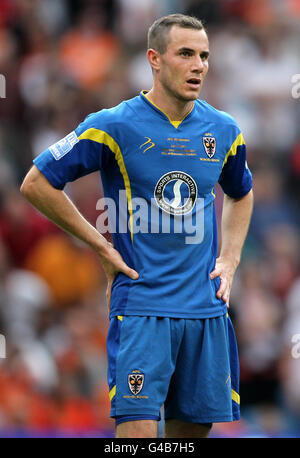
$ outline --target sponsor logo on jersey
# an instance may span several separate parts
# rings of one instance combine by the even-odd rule
[[[203,143],[205,151],[208,157],[211,158],[214,156],[216,149],[216,141],[215,137],[211,136],[203,136]]]
[[[191,212],[197,199],[197,192],[198,192],[196,183],[192,177],[186,173],[181,171],[170,171],[162,176],[158,181],[155,187],[154,194],[155,201],[160,208],[171,215],[184,215]]]
[[[54,158],[57,160],[61,159],[64,156],[73,148],[75,144],[79,142],[79,139],[75,131],[73,131],[65,137],[53,145],[49,147],[49,149]]]
[[[143,387],[144,383],[144,374],[140,372],[142,371],[137,370],[133,370],[129,375],[128,373],[128,385],[130,390],[132,394],[136,395],[140,393]]]

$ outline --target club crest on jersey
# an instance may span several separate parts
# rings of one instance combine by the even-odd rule
[[[206,153],[209,158],[211,158],[214,156],[216,149],[216,141],[215,137],[209,136],[204,136],[203,139],[203,143],[205,150]]]
[[[134,370],[129,374],[128,375],[128,382],[129,388],[132,394],[136,395],[140,393],[143,387],[144,383],[144,374],[142,373],[138,370]]]

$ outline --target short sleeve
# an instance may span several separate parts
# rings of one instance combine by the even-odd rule
[[[252,189],[252,174],[248,167],[246,157],[246,145],[242,133],[239,132],[226,155],[221,174],[219,178],[219,182],[225,194],[233,198],[240,198],[247,194]]]
[[[106,143],[102,142],[100,133],[106,134],[97,128],[101,121],[101,112],[88,116],[75,130],[53,145],[36,157],[33,162],[53,186],[58,189],[63,189],[66,183],[77,179],[88,174],[104,168],[112,154]],[[100,134],[95,136],[95,132]]]

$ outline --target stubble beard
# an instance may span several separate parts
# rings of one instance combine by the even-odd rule
[[[179,102],[182,103],[186,103],[194,101],[198,98],[199,98],[200,92],[195,92],[195,94],[190,96],[186,95],[186,96],[177,90],[170,84],[167,83],[169,82],[164,82],[163,80],[162,85],[167,93],[173,98]]]

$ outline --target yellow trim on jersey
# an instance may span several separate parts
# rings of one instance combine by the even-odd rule
[[[95,128],[90,128],[85,131],[79,136],[79,140],[86,139],[94,141],[105,145],[109,147],[114,154],[120,169],[121,174],[122,174],[125,186],[128,204],[129,217],[131,237],[133,243],[133,221],[132,198],[131,187],[129,177],[125,165],[121,150],[119,146],[115,140],[106,132]]]
[[[109,391],[109,397],[110,401],[113,399],[116,393],[116,385],[112,386],[114,387]]]
[[[227,162],[229,157],[231,156],[235,156],[237,153],[237,147],[245,144],[245,141],[243,136],[242,133],[240,133],[232,145],[230,149],[226,155],[222,167],[224,167]]]
[[[173,121],[169,119],[170,123],[177,129],[179,125],[180,125],[182,121]]]
[[[146,96],[147,91],[141,91],[142,95],[154,106],[166,116],[171,124],[177,129],[179,126],[187,116],[191,113],[193,109],[195,104],[193,103],[191,110],[187,113],[183,119],[179,121],[172,121],[166,113],[151,100]]]
[[[123,316],[117,316],[118,320],[123,321]]]
[[[231,394],[232,400],[233,400],[238,404],[240,404],[240,397],[238,393],[234,390],[233,389],[231,390]]]

